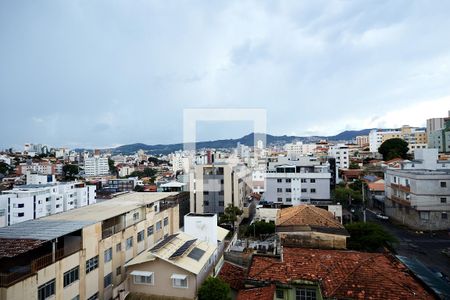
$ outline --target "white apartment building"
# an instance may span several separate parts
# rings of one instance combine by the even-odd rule
[[[55,165],[49,162],[30,162],[32,161],[25,163],[20,163],[17,167],[17,172],[19,175],[22,174],[33,173],[46,174],[51,175],[49,174],[54,174],[56,173],[56,169]]]
[[[420,230],[447,230],[450,226],[450,161],[438,161],[438,149],[421,149],[415,151],[415,160],[403,162],[400,169],[387,168],[385,172],[385,191],[386,195],[385,204],[385,213],[392,218],[412,228]]]
[[[11,190],[4,191],[0,196],[0,227],[8,226],[25,221],[39,218],[85,206],[95,203],[96,189],[96,185],[86,185],[83,183],[71,182],[73,183],[55,183],[35,184],[18,186]]]
[[[317,146],[316,144],[303,144],[303,142],[294,142],[296,143],[291,143],[285,144],[284,148],[287,152],[287,156],[291,158],[291,159],[295,159],[299,157],[314,153],[315,150]]]
[[[330,197],[330,185],[331,175],[329,169],[329,165],[320,163],[315,157],[300,157],[296,160],[292,160],[287,157],[278,157],[275,161],[269,162],[268,169],[266,175],[266,183],[264,197],[265,201],[276,203],[282,205],[292,205],[307,204],[313,202],[329,201]]]
[[[335,172],[334,172],[336,179],[335,177],[335,182],[338,183],[339,181],[339,169],[348,169],[350,165],[349,156],[350,151],[348,147],[346,145],[342,144],[338,144],[338,145],[331,146],[328,151],[328,156],[334,158],[335,160]]]
[[[257,193],[260,194],[264,193],[265,189],[265,177],[266,173],[265,170],[253,170],[252,173],[252,189],[253,193]]]
[[[172,171],[176,173],[176,172],[181,171],[185,174],[186,174],[189,172],[190,166],[190,158],[182,155],[183,154],[178,153],[173,156],[172,157],[170,163],[171,161],[172,167]]]
[[[109,174],[109,169],[108,158],[104,157],[96,156],[92,156],[94,157],[89,157],[85,158],[84,165],[84,169],[86,177],[87,176],[98,176],[105,175]]]

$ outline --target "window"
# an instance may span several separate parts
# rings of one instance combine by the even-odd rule
[[[291,179],[286,179],[286,183],[291,183]]]
[[[116,268],[116,276],[120,276],[121,274],[121,267],[120,266]]]
[[[104,286],[105,288],[111,285],[112,283],[112,273],[107,274],[104,278]]]
[[[276,292],[276,298],[279,299],[284,299],[284,290],[281,290],[277,289]]]
[[[447,199],[444,197],[442,198],[440,198],[440,202],[443,203],[447,203]]]
[[[116,246],[116,252],[120,252],[121,250],[121,243],[117,243]]]
[[[292,199],[290,198],[286,198],[286,202],[292,202]]]
[[[63,281],[64,287],[65,287],[78,280],[79,280],[79,266],[76,267],[64,273],[63,277]]]
[[[96,256],[86,261],[86,274],[87,274],[92,271],[98,268],[98,256]]]
[[[282,202],[283,201],[282,197],[278,197],[277,200],[278,202]]]
[[[306,183],[308,181],[305,179],[301,179],[301,183]]]
[[[421,211],[420,214],[420,219],[423,220],[429,220],[430,218],[430,212],[428,211]]]
[[[282,192],[282,188],[277,188],[277,192],[280,193]]]
[[[316,193],[316,189],[315,188],[311,188],[310,191],[310,193]]]
[[[444,188],[447,187],[447,183],[445,182],[440,182],[440,187]]]
[[[448,219],[448,216],[446,212],[442,212],[441,215],[441,219]]]
[[[22,203],[18,203],[20,204],[13,204],[13,207],[16,208],[24,208],[24,204]]]
[[[306,193],[307,191],[307,189],[306,188],[302,188],[301,191],[302,193]]]
[[[126,250],[129,250],[133,245],[133,238],[131,237],[127,239],[126,242]]]
[[[277,183],[281,183],[282,181],[282,179],[277,179]]]
[[[105,263],[111,261],[112,259],[112,248],[110,248],[104,251],[104,261]]]
[[[316,291],[315,289],[307,288],[300,288],[295,290],[295,299],[298,300],[315,300],[317,299],[316,295]]]
[[[158,221],[156,224],[156,231],[159,231],[161,228],[161,221]]]
[[[310,183],[315,183],[316,182],[315,179],[310,179]]]
[[[154,283],[153,278],[153,274],[152,272],[148,272],[148,274],[144,275],[133,275],[133,283],[136,284],[142,284],[153,285]],[[139,273],[139,271],[135,272],[138,273]]]
[[[164,227],[167,226],[168,226],[169,221],[167,216],[166,218],[165,216],[163,223]]]
[[[154,226],[152,225],[148,227],[147,230],[147,236],[149,236],[153,235],[154,231]]]
[[[144,230],[143,230],[137,233],[137,241],[138,243],[144,241]]]
[[[134,214],[133,212],[133,220],[135,221],[139,219],[139,212],[135,212]]]
[[[94,294],[88,298],[86,299],[89,300],[94,300],[98,299],[98,292]]]
[[[203,195],[209,195],[209,191],[203,191]]]
[[[38,300],[43,300],[48,298],[55,294],[55,279],[53,279],[42,285],[38,287]]]
[[[286,192],[290,193],[291,192],[291,188],[286,188],[286,190],[285,188]]]
[[[185,275],[174,274],[170,277],[172,278],[173,287],[178,288],[187,288],[188,286],[187,276]]]
[[[23,217],[24,215],[24,213],[22,212],[18,212],[20,213],[14,213],[14,216],[17,217]]]

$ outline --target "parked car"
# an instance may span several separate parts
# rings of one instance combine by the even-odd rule
[[[380,219],[387,220],[389,219],[389,217],[380,213],[378,213],[377,212],[376,217]]]

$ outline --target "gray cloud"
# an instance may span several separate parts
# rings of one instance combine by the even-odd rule
[[[183,2],[77,1],[2,1],[0,7],[0,99],[3,115],[0,119],[0,128],[14,128],[2,131],[0,146],[21,145],[26,142],[41,142],[53,145],[109,145],[135,142],[156,143],[178,142],[182,140],[182,113],[184,108],[201,107],[249,107],[266,108],[268,115],[268,132],[277,134],[304,133],[332,134],[344,129],[357,129],[373,123],[391,127],[397,121],[381,118],[389,111],[402,109],[413,104],[450,95],[450,17],[450,3],[444,2],[398,1],[296,1],[288,2],[266,1]],[[218,138],[239,136],[248,132],[247,126],[233,126],[219,134]],[[212,139],[219,130],[207,125],[201,132],[205,139]],[[424,121],[412,118],[410,125],[421,125]],[[448,108],[442,108],[443,116]]]

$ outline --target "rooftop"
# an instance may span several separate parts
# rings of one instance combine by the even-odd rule
[[[240,290],[237,296],[237,300],[272,300],[274,299],[274,295],[276,288],[274,284],[267,286],[263,287],[253,288],[244,290]]]
[[[300,225],[315,226],[329,227],[336,228],[345,228],[339,221],[335,219],[333,214],[325,209],[319,208],[313,205],[300,205],[298,206],[294,206],[280,210],[277,217],[276,224],[278,226],[296,226]]]
[[[232,289],[239,290],[244,288],[244,282],[246,274],[246,269],[240,266],[225,261],[218,275],[218,277],[224,281],[229,284]]]
[[[326,250],[283,247],[283,260],[276,257],[260,256],[253,256],[248,275],[249,280],[288,284],[297,280],[305,280],[319,283],[323,294],[325,298],[352,299],[417,299],[434,299],[433,295],[425,289],[422,285],[402,263],[391,255],[379,253],[367,253],[352,251]]]

